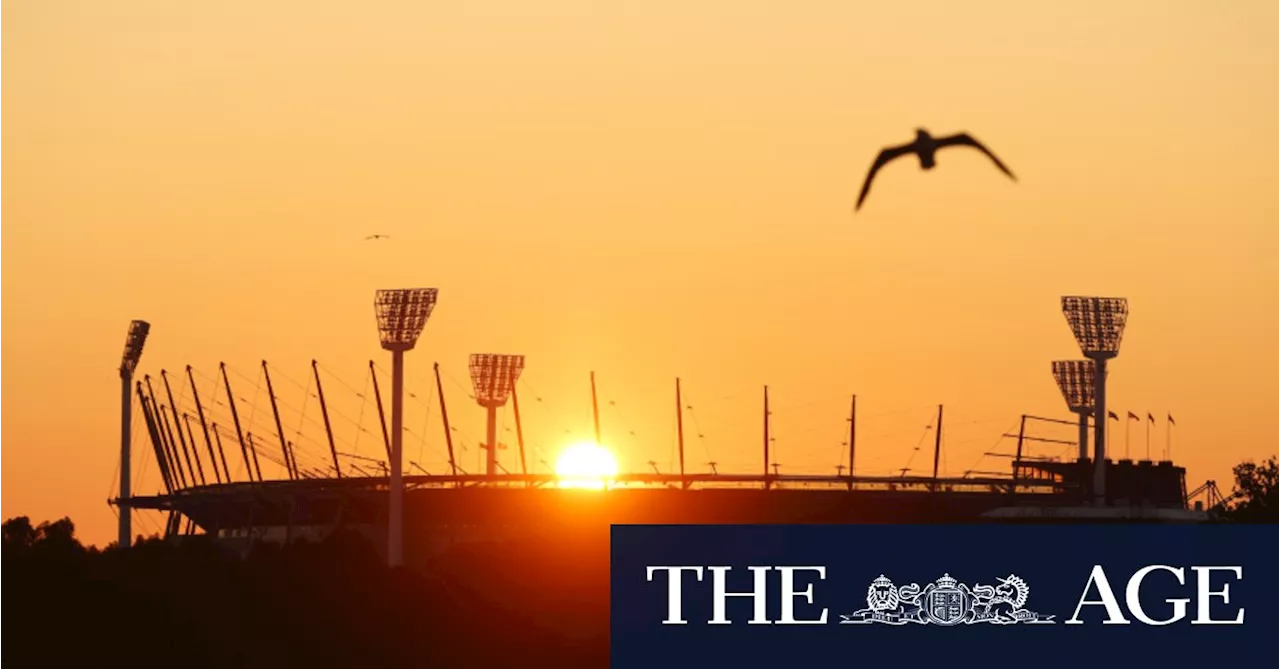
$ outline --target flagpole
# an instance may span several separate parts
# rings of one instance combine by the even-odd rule
[[[1146,456],[1147,460],[1150,460],[1150,425],[1152,421],[1150,413],[1148,410],[1148,420],[1144,422],[1146,422]]]
[[[1166,459],[1172,462],[1171,451],[1171,433],[1172,423],[1170,419],[1171,418],[1167,413],[1166,432]]]

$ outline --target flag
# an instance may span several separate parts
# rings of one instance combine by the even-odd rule
[[[1177,425],[1173,418],[1171,414],[1167,414],[1167,419],[1169,424],[1173,425]]]
[[[1109,419],[1118,421],[1119,419],[1118,415],[1114,412],[1112,411],[1108,411],[1108,415]]]
[[[1142,419],[1134,413],[1130,411],[1126,413],[1129,420],[1139,421]]]
[[[1148,413],[1147,417],[1149,422],[1154,424],[1155,422],[1154,416],[1149,412]]]

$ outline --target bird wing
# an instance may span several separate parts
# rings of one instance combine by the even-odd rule
[[[891,161],[897,158],[912,152],[915,148],[914,143],[895,147],[887,147],[880,152],[871,167],[866,177],[855,206],[855,212],[860,208],[868,193],[874,177],[880,168]]]
[[[993,154],[990,150],[977,140],[967,133],[960,133],[949,137],[942,138],[937,140],[937,147],[941,148],[949,146],[969,146],[978,149],[993,161],[998,168],[1013,180],[1017,180],[1013,173],[1006,167],[1000,159]]]

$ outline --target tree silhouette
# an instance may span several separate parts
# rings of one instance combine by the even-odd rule
[[[1277,523],[1280,519],[1277,495],[1277,458],[1273,456],[1259,464],[1251,460],[1240,463],[1233,468],[1234,480],[1233,493],[1213,512],[1216,519],[1228,522],[1255,523]]]
[[[27,516],[21,516],[5,521],[2,526],[3,544],[3,551],[10,554],[14,551],[23,551],[31,548],[37,540],[39,535]]]
[[[143,538],[129,549],[84,547],[75,536],[75,525],[67,518],[34,526],[29,518],[18,516],[2,523],[5,570],[4,607],[12,612],[4,631],[22,643],[5,644],[1,660],[13,666],[100,666],[103,646],[82,641],[89,638],[129,639],[129,666],[172,666],[176,657],[183,666],[236,667],[327,667],[510,666],[530,664],[557,667],[608,666],[608,596],[607,536],[577,543],[553,537],[532,541],[478,543],[431,557],[425,570],[390,569],[364,535],[339,531],[322,540],[281,545],[261,542],[244,552],[206,535]]]
[[[2,528],[4,552],[20,552],[34,550],[56,555],[70,556],[85,552],[85,548],[75,537],[75,526],[68,516],[51,523],[45,522],[33,528],[29,517],[23,516],[10,519],[4,522]]]

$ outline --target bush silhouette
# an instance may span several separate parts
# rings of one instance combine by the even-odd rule
[[[1273,456],[1259,464],[1248,460],[1233,467],[1234,482],[1232,494],[1211,511],[1216,520],[1227,522],[1276,524],[1280,519],[1280,506],[1277,499],[1277,458]]]
[[[13,641],[2,650],[6,666],[91,666],[119,662],[134,666],[283,667],[511,666],[532,663],[547,666],[608,666],[607,557],[598,567],[593,596],[556,596],[546,572],[539,572],[540,584],[524,584],[528,565],[553,565],[565,559],[552,544],[472,546],[434,559],[426,572],[387,568],[373,547],[359,534],[336,533],[322,541],[280,545],[258,544],[243,558],[201,534],[169,541],[145,537],[128,550],[85,548],[76,538],[69,518],[33,527],[28,517],[8,519],[3,526],[5,632]],[[588,629],[571,629],[573,620],[584,621]],[[583,588],[568,587],[567,594],[578,595]]]

